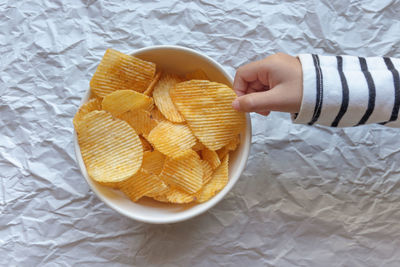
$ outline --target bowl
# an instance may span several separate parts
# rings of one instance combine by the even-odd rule
[[[208,201],[203,203],[177,204],[161,203],[149,198],[143,198],[136,203],[131,201],[120,191],[103,186],[95,182],[89,177],[81,155],[76,133],[74,130],[74,142],[76,158],[81,171],[89,186],[104,203],[121,214],[138,221],[156,224],[161,224],[174,223],[187,220],[203,213],[211,208],[223,199],[226,194],[230,191],[238,180],[246,165],[251,143],[251,125],[250,116],[246,113],[246,127],[240,134],[240,138],[241,142],[236,151],[231,153],[229,165],[229,180],[227,184],[221,191]],[[225,71],[221,65],[209,57],[201,53],[188,48],[177,46],[164,46],[152,46],[137,50],[132,53],[136,57],[156,63],[158,68],[167,70],[179,74],[183,74],[198,69],[202,69],[212,81],[223,83],[232,87],[233,78]],[[90,88],[80,103],[84,103],[89,99],[90,93]]]

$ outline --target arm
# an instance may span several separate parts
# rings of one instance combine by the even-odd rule
[[[400,105],[400,86],[399,77],[400,63],[399,59],[376,57],[366,58],[350,56],[324,56],[305,54],[299,56],[303,71],[303,92],[301,108],[298,114],[292,117],[294,122],[311,125],[318,124],[335,127],[355,126],[372,123],[381,123],[390,126],[400,126],[398,114]]]
[[[399,109],[400,105],[400,84],[399,79],[400,59],[378,57],[370,58],[363,58],[351,56],[326,56],[303,54],[296,58],[279,53],[263,60],[251,63],[238,69],[234,83],[234,88],[238,95],[232,106],[236,109],[249,112],[253,111],[267,116],[270,111],[280,111],[292,113],[293,122],[311,125],[318,124],[335,127],[356,126],[371,123],[380,123],[390,126],[400,127]]]

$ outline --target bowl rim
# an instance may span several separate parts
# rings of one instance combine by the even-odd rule
[[[140,214],[133,214],[121,208],[117,205],[111,202],[93,185],[94,181],[91,180],[88,174],[81,154],[76,131],[74,127],[73,133],[74,135],[74,147],[76,159],[80,171],[89,187],[95,194],[101,200],[110,208],[127,217],[134,220],[146,223],[155,224],[165,224],[181,222],[191,219],[202,214],[212,208],[224,198],[231,190],[237,182],[242,174],[246,166],[250,151],[252,135],[251,120],[250,115],[246,112],[246,122],[243,151],[241,156],[245,160],[241,160],[237,169],[236,175],[230,177],[231,183],[229,183],[219,192],[216,195],[206,202],[197,204],[182,212],[161,219],[157,219],[150,216],[144,216]],[[206,55],[192,49],[186,47],[174,45],[156,45],[142,48],[135,50],[128,54],[132,55],[153,50],[168,49],[183,51],[190,53],[205,59],[221,72],[230,83],[233,84],[233,79],[218,62]],[[90,86],[82,98],[79,107],[88,100],[90,93]],[[191,209],[194,207],[198,207],[193,210]]]

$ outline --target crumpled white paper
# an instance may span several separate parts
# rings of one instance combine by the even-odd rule
[[[204,53],[218,61],[233,75],[238,66],[279,51],[295,55],[299,53],[347,54],[367,56],[382,55],[400,57],[400,2],[392,0],[358,1],[238,1],[80,1],[10,1],[0,3],[0,137],[0,265],[5,266],[132,266],[214,266],[218,264],[226,266],[400,266],[400,130],[375,125],[355,128],[339,129],[293,125],[286,114],[273,114],[268,117],[253,115],[253,143],[248,165],[239,182],[223,201],[205,214],[186,222],[170,225],[149,225],[133,221],[120,215],[103,204],[89,189],[77,166],[74,155],[72,119],[91,77],[105,50],[110,47],[125,52],[151,45],[175,44],[189,47]]]

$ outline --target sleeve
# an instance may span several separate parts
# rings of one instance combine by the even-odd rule
[[[378,123],[393,127],[400,127],[399,109],[400,105],[400,59],[385,57],[371,57],[367,58],[351,56],[325,56],[310,54],[302,54],[298,56],[302,65],[303,77],[303,94],[301,107],[299,113],[293,114],[292,119],[294,123],[313,125],[317,124],[334,127],[344,127],[355,126],[373,123]]]

